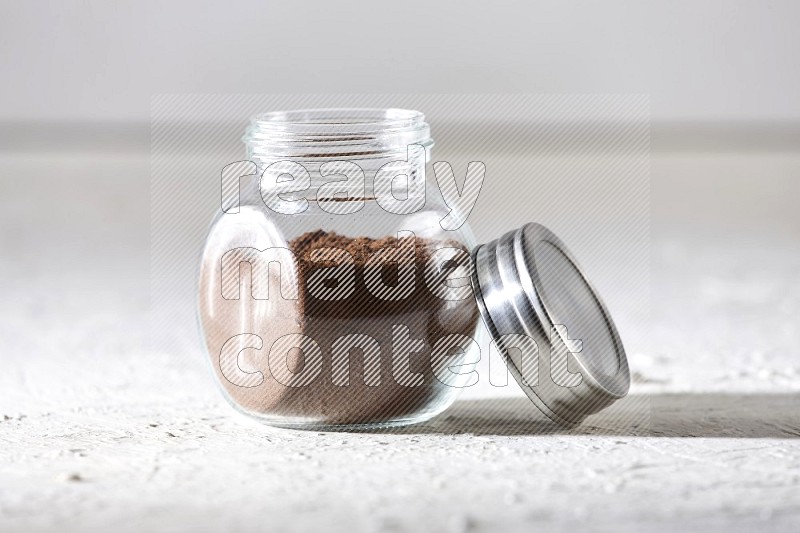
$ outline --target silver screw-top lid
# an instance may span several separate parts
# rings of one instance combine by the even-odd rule
[[[622,343],[608,311],[567,248],[550,230],[538,224],[530,223],[491,242],[479,246],[473,251],[474,269],[472,283],[482,317],[500,354],[504,356],[509,369],[524,391],[537,407],[553,421],[568,426],[580,423],[587,416],[601,410],[627,394],[630,383],[629,371]]]

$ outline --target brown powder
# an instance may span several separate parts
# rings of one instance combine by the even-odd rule
[[[352,238],[321,230],[301,235],[287,244],[297,259],[295,271],[299,300],[265,302],[253,300],[244,323],[263,339],[263,348],[250,356],[252,365],[263,372],[265,381],[256,387],[244,388],[235,386],[221,376],[220,382],[235,403],[247,410],[279,422],[278,417],[289,421],[338,425],[376,423],[413,417],[442,408],[441,403],[452,398],[442,389],[451,388],[437,379],[432,370],[431,349],[438,339],[454,333],[473,337],[478,320],[478,310],[473,298],[455,301],[441,299],[433,294],[426,283],[426,268],[433,252],[442,247],[464,247],[452,241],[423,239],[418,237],[373,239],[365,237]],[[270,375],[267,355],[273,342],[288,333],[299,333],[313,339],[322,351],[322,371],[314,381],[302,387],[291,387],[281,384]],[[349,351],[349,380],[346,386],[334,383],[333,347],[338,338],[353,334],[368,335],[380,345],[379,384],[375,383],[377,368],[366,365],[363,351],[357,347]],[[335,289],[336,284],[328,279],[341,262],[341,253],[320,253],[320,248],[344,250],[350,254],[355,274],[353,291],[346,299],[332,300],[317,298],[308,281],[316,272],[318,293],[325,288]],[[372,264],[379,266],[381,277],[389,292],[398,284],[401,268],[414,268],[414,281],[402,299],[377,298],[369,289],[365,278],[368,262],[376,254],[382,259]],[[395,379],[397,369],[393,367],[393,327],[407,327],[410,338],[423,340],[425,345],[402,361],[400,375],[408,377],[408,372],[422,374],[422,385],[415,386]],[[232,331],[229,326],[244,324],[240,316],[209,335],[209,328],[205,327],[211,354],[219,352],[220,341],[241,332]],[[300,350],[289,350],[285,363],[291,372],[302,372],[306,361]],[[409,247],[413,245],[413,255],[399,253]],[[447,365],[456,364],[457,355],[448,358]],[[219,375],[219,361],[214,365]],[[238,307],[235,314],[244,312]]]

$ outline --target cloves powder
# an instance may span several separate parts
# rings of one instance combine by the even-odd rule
[[[287,243],[296,260],[297,301],[252,302],[250,319],[243,322],[263,338],[263,348],[254,354],[250,362],[264,374],[264,381],[256,387],[238,387],[223,378],[219,380],[234,403],[254,414],[262,414],[274,423],[311,422],[336,425],[380,423],[423,415],[427,411],[439,411],[442,402],[453,398],[442,389],[449,386],[434,374],[434,365],[458,365],[458,350],[444,361],[432,361],[432,348],[439,339],[454,334],[473,338],[480,315],[473,297],[449,301],[436,295],[430,289],[431,267],[437,270],[433,282],[440,282],[447,270],[447,265],[430,265],[431,256],[439,248],[465,248],[454,241],[413,237],[350,237],[318,229],[301,235]],[[270,374],[267,357],[273,342],[291,332],[312,338],[322,353],[322,370],[314,380],[300,387],[286,386]],[[341,257],[347,257],[354,275],[346,298],[330,300],[318,296],[341,288],[325,275],[342,267]],[[210,347],[238,332],[243,320],[233,317],[230,322],[205,333]],[[286,353],[284,363],[290,372],[302,373],[307,359],[299,348]],[[334,349],[344,336],[352,340],[357,334],[375,340],[351,346],[345,357]],[[399,278],[413,269],[413,282],[398,293]],[[384,293],[375,294],[375,283],[385,286]],[[379,349],[378,356],[366,346]],[[219,373],[219,361],[213,365]]]

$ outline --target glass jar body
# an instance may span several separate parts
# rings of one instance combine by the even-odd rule
[[[202,258],[199,285],[199,320],[213,374],[227,400],[240,411],[275,426],[315,428],[345,428],[400,425],[426,420],[448,408],[460,390],[474,380],[474,373],[456,366],[478,360],[476,336],[479,314],[465,275],[459,281],[448,277],[459,264],[464,268],[474,241],[467,224],[455,231],[445,231],[439,223],[449,212],[432,180],[423,180],[425,161],[405,160],[408,181],[420,180],[424,202],[403,213],[380,201],[372,175],[400,153],[396,150],[376,158],[343,157],[364,170],[364,184],[342,195],[325,197],[325,181],[317,161],[297,161],[309,172],[310,186],[289,196],[305,205],[282,210],[271,203],[282,181],[263,179],[278,158],[254,158],[259,172],[242,180],[239,207],[218,214],[211,226]]]

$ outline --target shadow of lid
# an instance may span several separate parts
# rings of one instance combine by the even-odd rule
[[[678,393],[654,395],[630,395],[598,414],[591,416],[580,426],[570,429],[561,428],[550,421],[524,398],[466,400],[458,401],[444,413],[426,423],[377,431],[387,433],[410,434],[533,435],[604,435],[677,438],[691,437],[708,438],[800,438],[800,394],[759,394]]]

